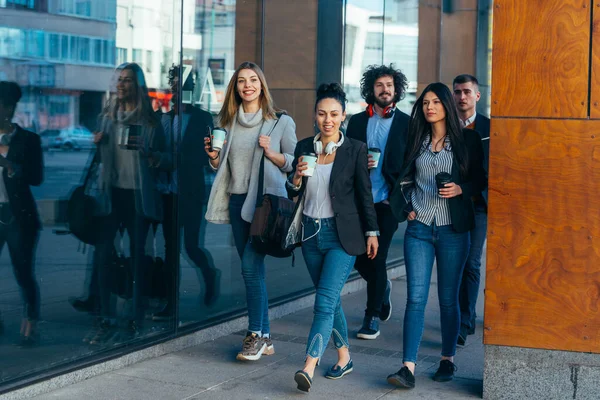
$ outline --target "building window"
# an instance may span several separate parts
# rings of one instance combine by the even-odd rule
[[[75,6],[75,14],[79,16],[83,16],[90,17],[92,16],[91,9],[91,1],[89,0],[77,0]]]
[[[116,20],[116,0],[48,0],[48,11],[49,13],[73,16],[87,18],[104,21],[115,22]]]
[[[45,57],[45,35],[43,31],[27,31],[27,55],[31,57],[40,58]]]
[[[147,72],[151,73],[153,69],[153,61],[154,63],[153,51],[148,50],[147,52],[146,50],[146,64],[145,62],[146,70]]]
[[[94,40],[93,41],[94,45],[93,52],[93,58],[92,62],[100,64],[103,63],[103,43],[104,41],[100,39],[96,39]]]
[[[132,60],[134,63],[141,64],[143,63],[143,54],[142,50],[138,49],[133,49],[132,54]]]
[[[11,8],[21,8],[34,9],[35,7],[35,0],[0,0],[0,7]]]
[[[380,51],[383,50],[383,33],[381,32],[369,32],[367,35],[365,49],[378,50]]]
[[[61,58],[64,60],[68,60],[70,55],[69,50],[69,36],[63,35],[61,38]]]
[[[24,32],[18,29],[0,27],[0,56],[9,57],[21,57],[24,53],[24,47],[25,43]]]
[[[50,59],[59,59],[60,57],[60,35],[56,34],[49,34],[49,44],[48,55]]]
[[[117,48],[117,64],[119,65],[124,63],[128,61],[128,49],[124,48]]]
[[[356,37],[358,32],[358,28],[356,26],[348,25],[346,27],[346,31],[344,47],[344,66],[348,67],[352,66],[355,47]]]

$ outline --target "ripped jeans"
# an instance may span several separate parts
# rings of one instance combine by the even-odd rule
[[[348,254],[342,247],[338,236],[335,219],[331,218],[321,219],[321,230],[315,235],[320,225],[313,219],[304,215],[303,219],[304,229],[303,238],[310,238],[302,244],[302,252],[310,275],[316,289],[313,321],[307,343],[306,355],[320,360],[332,334],[333,334],[335,348],[349,347],[347,324],[341,304],[340,294],[353,267],[356,257]]]

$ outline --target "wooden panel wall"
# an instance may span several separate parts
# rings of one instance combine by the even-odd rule
[[[591,119],[597,111],[587,104],[597,94],[597,75],[590,78],[590,56],[592,72],[600,68],[597,58],[600,42],[592,33],[591,18],[593,5],[595,14],[600,14],[597,0],[496,0],[494,8],[492,110],[492,125],[490,145],[490,163],[486,298],[484,322],[485,327],[484,340],[486,344],[600,353],[600,154],[600,121]]]
[[[499,116],[572,118],[587,118],[588,102],[588,95],[591,0],[562,0],[558,1],[538,0],[495,0],[493,14],[494,32],[493,36],[492,115]]]
[[[317,67],[316,56],[317,50],[318,0],[305,0],[296,2],[275,0],[247,0],[236,2],[236,32],[235,53],[236,64],[248,59],[259,64],[265,73],[270,89],[277,107],[286,110],[296,123],[298,139],[314,134],[312,129],[314,118],[313,111],[315,96]],[[263,24],[263,5],[265,19]]]
[[[490,145],[490,185],[485,322],[485,343],[526,347],[600,353],[600,204],[600,121],[568,120],[493,119]]]
[[[600,0],[593,0],[593,18],[592,41],[593,45],[591,54],[592,58],[591,83],[591,93],[590,116],[595,119],[600,119]]]

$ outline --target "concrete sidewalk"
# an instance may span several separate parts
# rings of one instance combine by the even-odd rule
[[[400,369],[402,353],[402,324],[406,295],[406,283],[403,277],[393,282],[393,314],[391,319],[381,325],[381,337],[372,341],[356,340],[355,335],[362,321],[366,294],[365,290],[343,297],[343,304],[348,322],[354,371],[341,380],[331,381],[323,377],[326,369],[336,361],[335,351],[331,348],[327,350],[316,373],[312,390],[308,395],[298,391],[293,379],[294,372],[302,367],[306,340],[312,318],[312,309],[305,309],[272,322],[272,329],[276,355],[264,356],[260,361],[243,363],[235,360],[235,356],[240,347],[244,332],[238,332],[198,346],[150,360],[87,380],[35,398],[39,400],[59,399],[63,400],[76,399],[141,399],[181,400],[202,399],[287,399],[306,398],[331,400],[336,399],[459,399],[482,398],[483,354],[481,317],[475,335],[469,337],[466,346],[458,349],[455,361],[459,368],[454,381],[447,383],[436,383],[430,378],[437,368],[441,346],[439,314],[436,285],[434,276],[425,319],[425,330],[419,354],[416,388],[409,391],[396,389],[386,383],[386,376]],[[481,294],[477,314],[483,316],[483,297]]]

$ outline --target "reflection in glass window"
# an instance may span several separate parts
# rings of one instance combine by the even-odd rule
[[[154,60],[153,51],[149,50],[147,50],[146,53],[146,63],[145,61],[146,71],[148,72],[152,72],[153,68],[153,64]]]
[[[117,64],[119,65],[125,62],[127,62],[128,58],[128,49],[124,48],[117,48]]]
[[[61,56],[62,60],[67,60],[70,58],[69,55],[69,37],[65,35],[62,35],[61,40]]]
[[[133,62],[140,64],[144,63],[143,62],[143,53],[141,49],[133,49],[132,54],[132,58]]]
[[[60,35],[56,34],[50,34],[49,37],[49,58],[53,59],[57,59],[60,58]]]
[[[24,32],[18,29],[14,29],[10,28],[0,27],[0,56],[9,57],[19,57],[23,55],[25,47],[25,43]]]
[[[98,39],[94,39],[96,40],[93,40],[94,45],[93,50],[93,59],[92,61],[99,64],[103,62],[103,41]]]
[[[354,26],[346,26],[345,40],[344,45],[344,66],[351,66],[353,61],[353,56],[355,49],[356,42],[356,38],[358,31],[358,27]]]

